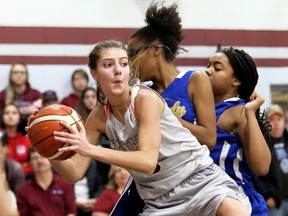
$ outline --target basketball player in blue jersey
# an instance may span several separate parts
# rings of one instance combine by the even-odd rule
[[[207,145],[211,150],[216,143],[216,128],[215,107],[212,88],[209,78],[206,74],[200,71],[184,71],[180,72],[172,62],[178,54],[185,50],[178,46],[184,37],[181,23],[181,19],[177,10],[178,6],[174,4],[170,6],[165,6],[159,2],[154,1],[150,5],[146,13],[146,17],[145,21],[147,25],[137,31],[132,35],[128,45],[130,64],[133,71],[133,76],[140,79],[140,81],[152,81],[154,85],[150,86],[163,97],[168,105],[184,126],[189,129],[194,136],[196,136],[200,143]],[[137,209],[141,209],[141,202],[137,193],[134,182],[132,182],[130,187],[126,190],[112,214],[112,216],[127,215],[137,215]],[[136,205],[129,205],[134,202],[137,198],[140,204]],[[127,213],[124,207],[127,203]],[[131,212],[135,206],[135,212]],[[197,124],[194,124],[197,120]]]
[[[244,191],[249,198],[252,210],[251,216],[261,216],[268,215],[266,204],[264,198],[254,189],[253,182],[255,175],[265,175],[269,169],[271,159],[271,155],[265,139],[268,133],[269,125],[263,116],[259,115],[259,110],[264,100],[258,93],[254,91],[258,81],[258,74],[256,65],[251,56],[242,50],[232,48],[226,48],[212,56],[209,61],[206,72],[210,78],[214,95],[216,107],[217,133],[217,143],[210,155],[214,161],[218,165],[229,174]]]
[[[216,143],[208,141],[214,140],[209,135],[215,131],[215,125],[212,121],[216,120],[214,116],[211,117],[211,113],[212,106],[211,89],[206,77],[200,72],[193,71],[183,72],[178,72],[172,61],[181,49],[178,45],[184,37],[181,28],[180,19],[175,9],[175,5],[171,7],[166,7],[162,6],[159,10],[155,4],[149,7],[146,13],[146,20],[147,25],[133,34],[128,44],[129,55],[134,75],[139,77],[141,81],[152,80],[153,84],[152,88],[158,92],[165,100],[176,116],[178,116],[181,123],[187,128],[196,136],[200,143],[205,144],[212,150]],[[251,210],[250,200],[246,200],[247,208]],[[269,155],[268,160],[263,164],[266,169],[269,162]],[[264,145],[264,157],[268,154]],[[132,185],[130,192],[130,197],[134,190]],[[211,128],[206,126],[210,124]],[[207,136],[207,130],[210,132]],[[257,207],[253,207],[255,210]]]

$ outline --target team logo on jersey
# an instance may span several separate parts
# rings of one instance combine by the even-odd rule
[[[186,113],[186,107],[184,106],[180,106],[180,101],[176,101],[171,108],[170,108],[173,113],[179,118],[182,118]]]

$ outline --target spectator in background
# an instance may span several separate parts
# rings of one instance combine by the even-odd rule
[[[288,132],[288,109],[287,107],[284,111],[285,123],[285,127]]]
[[[80,97],[80,99],[77,108],[78,113],[80,114],[84,122],[86,122],[86,120],[91,111],[96,107],[97,100],[96,93],[96,89],[95,89],[91,87],[86,87],[88,88],[84,89]]]
[[[1,117],[1,128],[7,133],[8,137],[8,142],[9,142],[7,155],[12,159],[13,159],[21,163],[25,175],[28,175],[31,171],[31,167],[28,162],[28,151],[31,145],[31,143],[29,139],[26,135],[25,127],[26,126],[22,125],[21,118],[21,114],[18,108],[15,104],[8,104],[4,106],[3,113]]]
[[[52,90],[48,90],[48,91],[43,92],[43,100],[42,107],[44,107],[54,104],[58,104],[59,102],[58,97],[56,92]]]
[[[288,153],[288,133],[285,127],[284,111],[280,106],[276,104],[272,104],[267,110],[267,118],[270,122],[272,129],[270,132],[270,136],[271,138],[269,144],[270,152],[271,150],[272,159],[268,175],[262,177],[258,177],[255,182],[255,186],[259,192],[263,195],[266,201],[267,207],[268,205],[269,216],[287,216],[288,214]]]
[[[21,115],[22,119],[26,126],[26,121],[27,117],[33,113],[37,109],[41,108],[42,102],[42,94],[38,90],[31,88],[28,79],[28,69],[26,64],[19,61],[12,64],[9,76],[9,80],[8,84],[6,88],[0,92],[0,113],[2,113],[5,105],[13,103],[19,108]]]
[[[17,193],[17,203],[19,212],[21,216],[76,216],[76,207],[74,194],[73,187],[57,174],[53,172],[49,160],[43,157],[39,154],[31,147],[29,151],[29,160],[32,167],[34,176],[30,179],[25,182],[20,188]]]
[[[85,70],[81,69],[78,69],[74,71],[71,78],[71,83],[73,88],[73,92],[67,96],[62,99],[61,104],[69,106],[73,108],[74,109],[78,108],[77,107],[80,96],[84,89],[88,86],[89,80],[88,74],[87,74]]]
[[[1,215],[6,216],[18,216],[19,214],[18,209],[17,211],[17,206],[15,194],[9,189],[6,176],[4,165],[2,162],[4,160],[3,156],[5,155],[1,154],[0,155],[0,203]]]
[[[110,165],[94,160],[93,160],[90,165],[85,175],[80,181],[76,182],[74,186],[74,190],[76,197],[76,201],[78,212],[77,216],[91,216],[94,205],[96,200],[99,195],[104,189],[109,179],[107,178],[110,167]],[[82,93],[79,100],[77,108],[78,113],[82,116],[83,121],[85,122],[87,118],[91,111],[95,108],[97,101],[96,94],[96,90],[88,86]],[[102,142],[99,143],[101,146]]]
[[[94,207],[93,212],[93,216],[109,216],[115,205],[120,197],[121,194],[130,176],[129,172],[125,169],[117,166],[111,165],[111,166],[108,177],[109,181],[106,188],[100,195]]]
[[[14,160],[7,157],[8,145],[8,136],[6,132],[0,132],[0,164],[3,165],[3,168],[6,174],[7,181],[10,188],[12,192],[16,193],[19,188],[25,181],[25,175],[23,171],[22,167],[20,163]]]

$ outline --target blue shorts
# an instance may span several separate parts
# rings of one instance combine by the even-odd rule
[[[249,198],[252,210],[251,216],[268,216],[268,209],[265,200],[261,194],[260,194],[255,190],[253,185],[249,185],[248,184],[240,186],[243,188],[243,189],[245,193]]]

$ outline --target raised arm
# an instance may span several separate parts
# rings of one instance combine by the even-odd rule
[[[265,139],[262,133],[255,115],[255,111],[260,107],[260,105],[264,103],[264,100],[260,94],[256,92],[254,92],[251,98],[251,101],[245,105],[244,109],[242,109],[241,116],[242,121],[240,123],[238,131],[241,142],[243,145],[246,156],[247,161],[250,168],[256,175],[260,176],[265,175],[268,173],[271,160],[271,154]]]

